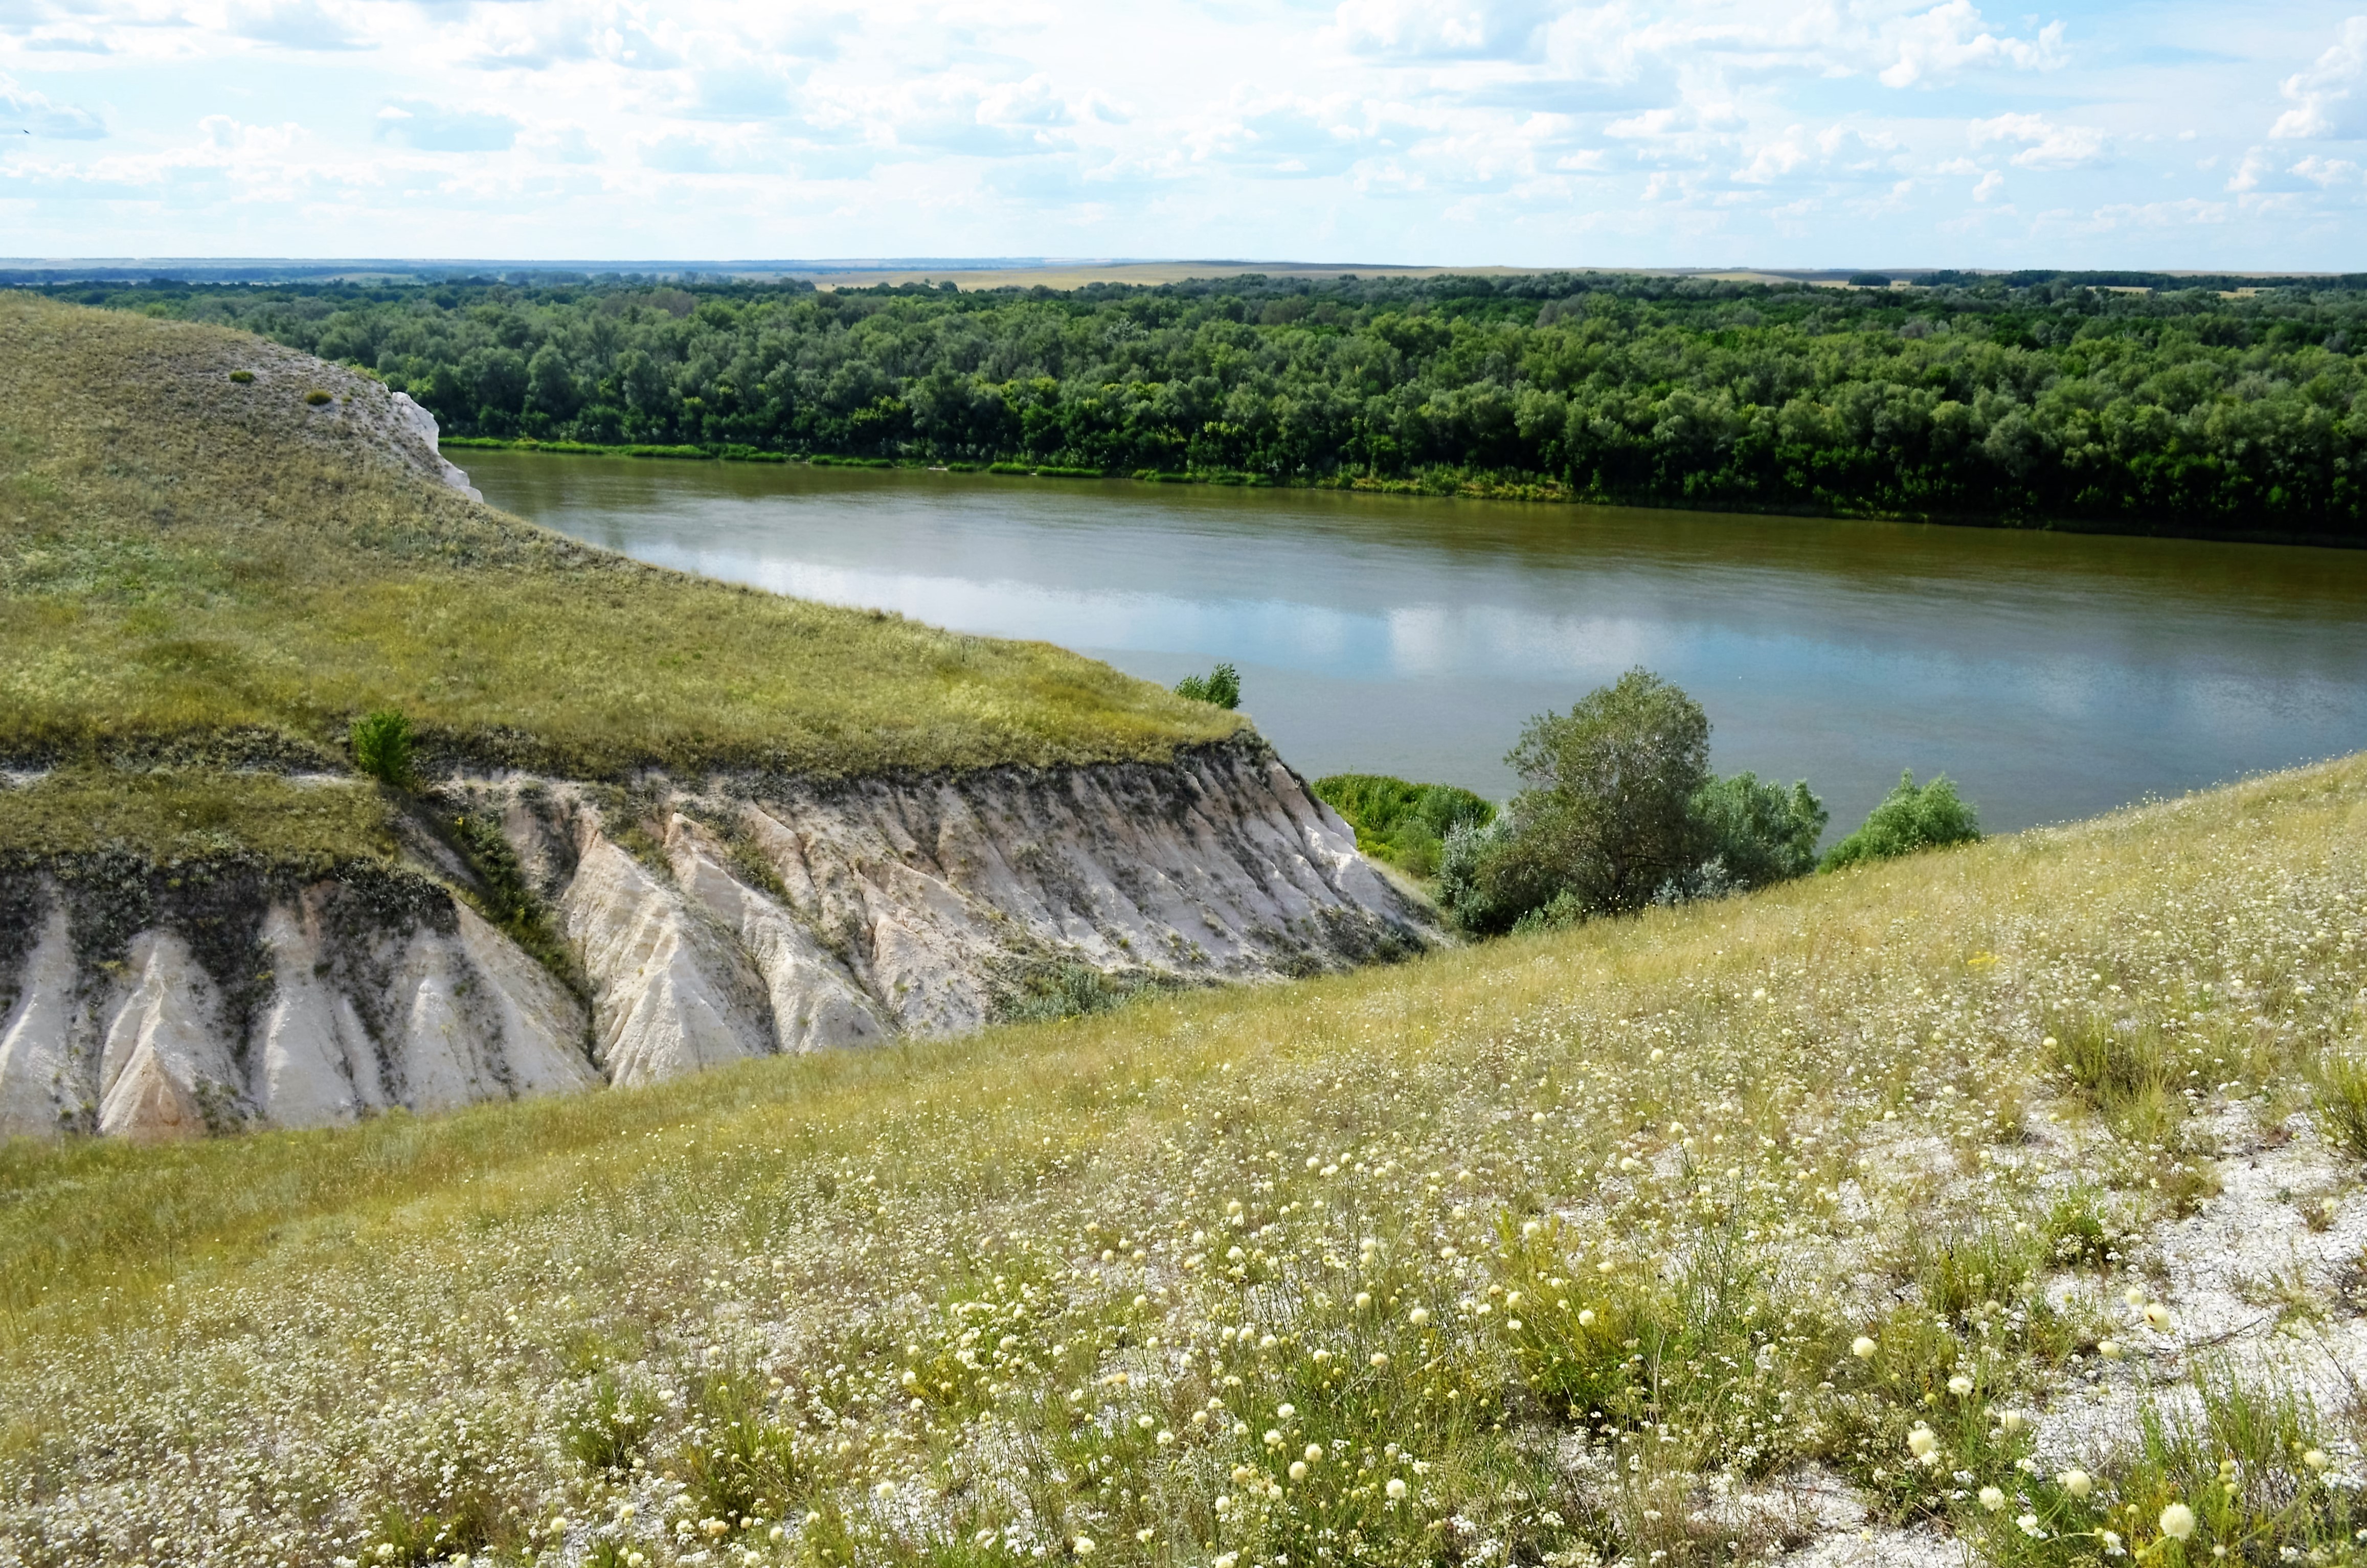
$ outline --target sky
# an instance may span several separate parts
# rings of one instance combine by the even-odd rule
[[[598,0],[0,0],[0,256],[349,256],[640,260],[1003,256],[1202,258],[1516,266],[2110,266],[2196,269],[2367,270],[2367,2],[2071,4],[2031,11],[1954,0],[1687,0],[1599,5],[1532,0],[1360,0],[1121,6],[1048,0],[618,3]]]

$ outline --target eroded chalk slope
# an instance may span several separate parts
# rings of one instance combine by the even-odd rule
[[[538,961],[470,907],[470,868],[447,847],[422,839],[392,899],[335,879],[255,887],[195,916],[161,898],[133,916],[98,904],[70,871],[36,875],[21,951],[0,976],[0,1135],[79,1131],[157,1138],[255,1125],[326,1126],[396,1107],[425,1111],[527,1095],[647,1084],[747,1058],[974,1030],[998,1018],[1059,1010],[1080,992],[1307,976],[1415,952],[1440,939],[1426,914],[1356,854],[1352,831],[1261,743],[1242,740],[1156,764],[999,771],[915,780],[642,782],[630,789],[518,775],[458,780],[437,788],[437,806],[493,822],[541,903],[537,914],[565,961]]]

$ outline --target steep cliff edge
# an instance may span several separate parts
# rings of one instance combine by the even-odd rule
[[[352,870],[306,880],[259,875],[203,901],[123,897],[119,883],[82,869],[20,866],[8,899],[18,938],[0,959],[0,1135],[80,1131],[138,1136],[336,1123],[397,1106],[426,1111],[498,1098],[653,1082],[747,1057],[968,1031],[1010,1014],[1043,1014],[1141,987],[1303,976],[1412,953],[1438,940],[1426,916],[1356,854],[1351,831],[1263,745],[1250,738],[1201,749],[1167,762],[986,770],[929,778],[601,785],[522,774],[459,778],[434,792],[433,807],[494,821],[576,972],[558,976],[473,908],[468,865],[413,832],[400,871]]]
[[[0,1135],[80,1131],[153,1137],[257,1125],[299,1127],[608,1084],[634,1086],[751,1056],[974,1029],[996,1019],[1091,1010],[1145,987],[1304,975],[1415,950],[1437,939],[1426,917],[1355,856],[1353,836],[1237,716],[1046,644],[998,641],[719,583],[603,552],[486,507],[438,450],[433,417],[366,377],[240,334],[0,295]],[[357,717],[395,708],[417,740],[415,765],[361,781],[348,739]]]

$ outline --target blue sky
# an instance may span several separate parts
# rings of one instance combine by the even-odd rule
[[[0,254],[689,258],[1055,255],[1580,265],[2017,265],[2364,269],[2367,254],[2367,4],[1982,6],[1965,0],[1694,0],[1601,5],[1530,0],[1400,0],[1120,6],[1052,0],[639,5],[583,0],[0,0]]]

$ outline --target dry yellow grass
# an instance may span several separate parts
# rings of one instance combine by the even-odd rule
[[[2314,1160],[2312,1070],[2360,1053],[2367,1025],[2367,761],[2355,760],[2102,819],[1564,934],[1447,953],[1387,970],[1251,992],[1162,998],[1085,1021],[738,1069],[653,1089],[152,1150],[82,1142],[0,1153],[0,1537],[25,1561],[721,1562],[1286,1564],[1715,1563],[1763,1559],[1814,1530],[1786,1477],[1817,1477],[1884,1519],[1921,1520],[2000,1562],[2237,1560],[2357,1561],[2360,1413],[2211,1360],[2206,1302],[2166,1263],[2162,1238],[2213,1213],[2225,1128],[2293,1124]],[[2321,1249],[2361,1232],[2356,1164],[2275,1210]],[[2167,1410],[2157,1438],[2090,1411]]]
[[[1240,721],[1053,647],[958,636],[882,615],[821,606],[655,569],[593,549],[476,504],[385,457],[359,429],[385,412],[382,387],[242,334],[0,293],[0,760],[36,761],[86,757],[339,765],[345,725],[360,712],[398,705],[421,728],[432,758],[605,777],[642,766],[765,768],[816,774],[1150,759],[1235,733]]]

